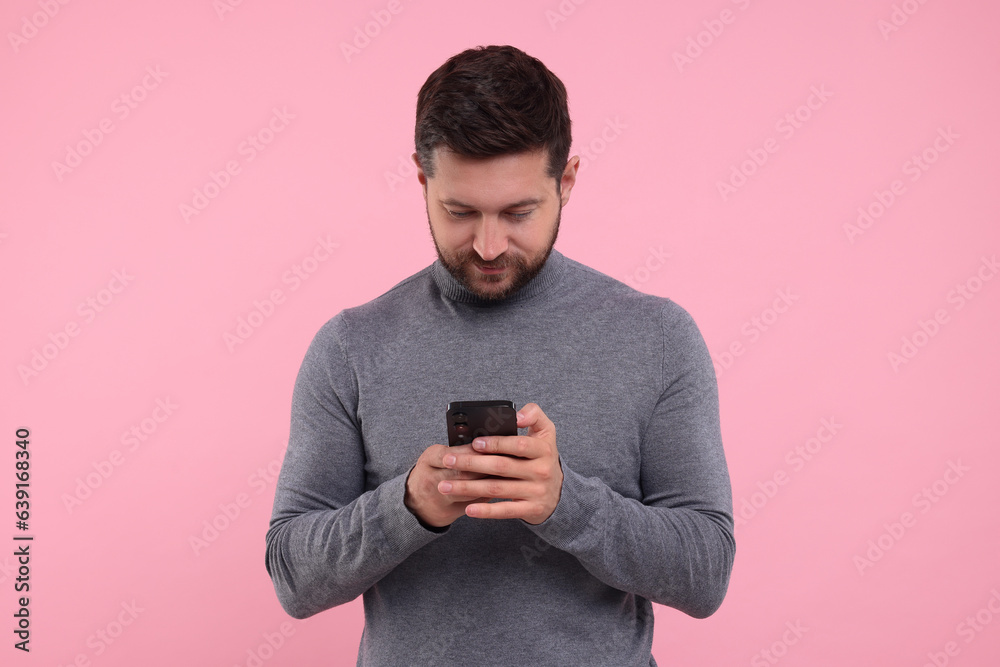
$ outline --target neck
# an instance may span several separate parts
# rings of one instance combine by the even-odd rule
[[[455,279],[453,275],[437,259],[431,267],[432,276],[443,297],[453,301],[480,306],[496,306],[524,301],[530,299],[551,289],[558,283],[565,271],[566,265],[566,257],[553,248],[539,273],[516,292],[501,300],[489,300],[476,295]]]

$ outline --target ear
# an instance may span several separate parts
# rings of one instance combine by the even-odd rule
[[[560,180],[561,194],[561,201],[563,207],[569,202],[571,192],[576,182],[576,177],[580,162],[579,156],[573,156],[568,161]]]
[[[419,159],[418,155],[415,151],[411,157],[412,160],[416,166],[417,170],[417,179],[422,187],[425,201],[427,197],[427,178],[421,165]]]

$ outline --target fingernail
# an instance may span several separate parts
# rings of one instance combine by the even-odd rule
[[[473,447],[477,450],[481,450],[485,449],[486,445],[485,441],[481,439],[477,439],[473,441]]]
[[[455,456],[453,455],[446,455],[444,458],[444,464],[448,466],[455,464],[456,460],[457,460]]]
[[[524,418],[524,414],[521,412],[517,412],[516,414],[516,418],[519,420]]]
[[[449,482],[441,482],[439,486],[439,491],[446,493],[452,491],[452,484]]]

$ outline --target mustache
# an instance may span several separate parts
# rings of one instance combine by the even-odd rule
[[[464,255],[459,258],[460,263],[464,265],[475,264],[488,269],[501,269],[514,268],[524,270],[528,268],[528,263],[523,257],[516,255],[508,255],[506,252],[490,262],[486,262],[474,251]]]
[[[466,255],[461,262],[467,264],[473,263],[482,267],[489,269],[501,269],[516,265],[518,263],[509,259],[503,261],[495,260],[491,262],[485,262],[474,253]]]

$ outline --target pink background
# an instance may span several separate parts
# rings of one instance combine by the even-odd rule
[[[300,622],[283,614],[264,568],[264,537],[288,430],[291,387],[306,347],[319,326],[341,309],[368,301],[435,260],[419,187],[409,167],[416,93],[428,74],[452,54],[478,44],[513,43],[545,62],[569,88],[575,152],[586,157],[556,245],[564,254],[650,293],[669,296],[692,313],[717,361],[724,436],[739,523],[737,556],[728,598],[714,617],[698,621],[658,606],[654,654],[661,665],[995,665],[1000,652],[1000,538],[997,436],[998,212],[1000,7],[992,2],[707,0],[687,3],[572,1],[480,3],[405,0],[344,3],[186,0],[168,3],[7,0],[0,11],[4,146],[0,178],[0,276],[3,282],[0,438],[0,598],[3,664],[87,665],[353,665],[363,621],[360,600]],[[31,429],[31,653],[14,650],[14,440],[17,427]],[[233,344],[241,317],[257,324]],[[337,249],[313,255],[321,239]],[[873,216],[857,228],[860,206]]]

